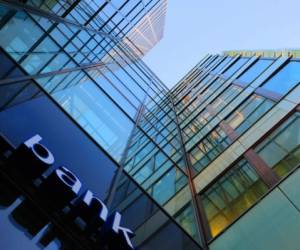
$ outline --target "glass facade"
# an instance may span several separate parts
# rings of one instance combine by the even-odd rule
[[[209,56],[197,65],[171,90],[183,140],[183,144],[187,158],[187,165],[190,170],[190,175],[199,207],[196,212],[200,218],[200,229],[206,240],[208,249],[250,249],[248,243],[253,244],[259,249],[265,249],[264,244],[272,244],[272,235],[277,235],[270,230],[265,241],[261,236],[255,235],[259,241],[246,239],[244,234],[239,229],[253,233],[256,227],[263,226],[263,219],[256,218],[254,223],[250,225],[250,221],[256,209],[263,209],[264,203],[272,194],[274,188],[298,169],[300,163],[297,140],[298,136],[299,86],[297,79],[297,71],[298,59],[272,56],[251,52],[229,52],[217,57]],[[298,240],[293,238],[288,248],[296,250]],[[287,241],[280,239],[275,249],[280,249],[280,244]]]
[[[0,166],[0,214],[1,218],[0,229],[8,232],[8,237],[0,240],[0,245],[7,249],[37,249],[41,246],[45,249],[99,249],[96,236],[88,234],[87,224],[88,216],[71,221],[73,208],[78,204],[75,200],[55,213],[50,213],[36,191],[58,164],[66,165],[79,176],[83,186],[80,196],[88,187],[106,204],[110,213],[118,211],[122,214],[121,224],[135,231],[132,241],[137,249],[187,250],[202,249],[247,249],[248,242],[263,250],[260,241],[253,243],[239,229],[253,233],[255,227],[270,231],[266,237],[269,245],[273,235],[279,235],[275,230],[261,225],[265,219],[258,220],[269,206],[277,206],[274,211],[287,203],[283,215],[290,212],[289,221],[296,220],[292,228],[297,228],[300,217],[292,207],[298,204],[294,189],[296,181],[291,181],[297,173],[300,161],[299,150],[299,60],[294,52],[290,52],[289,57],[276,53],[272,55],[256,52],[226,52],[221,55],[207,55],[178,82],[172,89],[168,89],[141,59],[162,37],[166,6],[166,0],[120,0],[102,1],[88,0],[72,1],[51,0],[47,1],[0,1],[0,8]],[[39,134],[45,144],[55,156],[55,164],[44,173],[42,178],[29,183],[13,181],[12,173],[7,168],[16,147],[35,134]],[[32,230],[38,223],[30,212],[24,218],[18,214],[27,205],[34,211],[45,211],[48,222],[39,230]],[[292,232],[289,249],[295,249],[297,240]],[[16,189],[20,191],[17,198],[10,202],[8,198]],[[236,233],[235,246],[223,241],[231,239]],[[288,202],[283,196],[285,191],[296,203]],[[279,224],[277,228],[284,227],[280,218],[276,218]],[[284,239],[276,245],[282,246]],[[255,222],[251,226],[251,217]]]
[[[269,136],[261,144],[257,146],[256,150],[258,154],[275,172],[281,179],[291,171],[298,167],[300,163],[300,136],[300,118],[299,113],[295,113]]]
[[[212,237],[216,236],[235,220],[245,211],[257,201],[262,195],[266,193],[267,189],[266,185],[262,182],[246,160],[242,159],[237,163],[224,175],[220,178],[201,195],[211,232]]]

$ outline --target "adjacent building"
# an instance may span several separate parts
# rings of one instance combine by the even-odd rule
[[[299,194],[296,184],[299,180],[299,150],[300,126],[299,121],[300,74],[299,51],[287,50],[283,51],[228,51],[221,55],[209,55],[192,69],[171,91],[187,159],[187,165],[190,169],[194,193],[198,202],[196,210],[202,220],[198,227],[203,229],[208,249],[298,249],[299,241],[297,235],[299,225]]]
[[[207,55],[171,89],[167,88],[141,59],[162,37],[167,3],[163,0],[75,0],[17,1],[0,1],[0,134],[0,203],[1,231],[6,233],[0,239],[1,246],[5,249],[127,249],[193,250],[198,249],[226,250],[237,249],[297,249],[300,224],[298,191],[300,127],[299,109],[300,91],[300,54],[298,50],[276,51],[227,51],[220,55]]]

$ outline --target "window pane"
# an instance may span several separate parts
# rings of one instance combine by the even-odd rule
[[[193,208],[191,203],[190,203],[175,217],[176,221],[195,239],[198,241],[200,241],[197,234],[196,219],[194,213]]]
[[[240,58],[223,73],[226,77],[230,77],[237,71],[241,68],[241,66],[245,64],[248,60],[248,58]]]
[[[187,184],[187,177],[180,171],[174,167],[170,170],[170,171],[163,176],[158,182],[154,184],[153,189],[153,197],[158,203],[163,204],[168,200],[182,187],[186,184]]]
[[[92,83],[87,81],[83,84],[55,93],[54,97],[58,102],[81,126],[88,133],[114,158],[119,161],[125,148],[133,126],[132,122],[113,104],[105,94]]]
[[[269,80],[263,85],[263,88],[283,95],[285,94],[292,88],[297,84],[299,83],[300,79],[300,63],[298,62],[290,62]]]
[[[217,66],[213,71],[215,73],[220,73],[218,72],[226,66],[224,65],[226,65],[233,59],[231,57],[227,57],[224,61]]]
[[[212,236],[215,237],[229,225],[239,216],[254,204],[262,195],[266,193],[267,188],[259,178],[246,160],[243,159],[237,164],[206,191],[201,195],[204,205],[205,212],[210,226]]]
[[[38,39],[43,35],[43,31],[39,28],[27,14],[23,12],[19,12],[13,15],[5,7],[1,6],[0,20],[5,23],[5,19],[9,17],[9,21],[3,26],[1,26],[0,35],[0,44],[14,59],[18,61],[21,57],[25,55]]]
[[[197,144],[195,148],[191,150],[189,154],[191,161],[194,170],[198,172],[205,168],[206,166],[222,153],[230,144],[230,142],[223,130],[220,129],[220,127],[218,127],[211,132],[202,140]]]
[[[258,146],[256,150],[262,159],[271,167],[272,167],[279,177],[282,177],[295,168],[300,165],[300,114],[296,113],[270,135],[262,144]]]
[[[152,159],[150,159],[147,163],[143,165],[143,167],[139,170],[138,171],[136,175],[135,173],[134,179],[139,183],[141,183],[149,177],[153,172],[154,164]]]
[[[245,102],[232,113],[226,120],[227,123],[240,134],[241,134],[245,131],[251,126],[262,116],[273,106],[274,102],[271,101],[255,94],[254,94]]]
[[[261,74],[268,66],[272,64],[273,60],[260,59],[252,66],[238,78],[241,81],[246,83],[250,83],[251,82]]]

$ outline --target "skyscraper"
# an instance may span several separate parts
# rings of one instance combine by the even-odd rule
[[[171,91],[173,96],[183,142],[192,178],[192,184],[199,203],[198,212],[202,219],[202,227],[209,249],[298,249],[297,229],[299,217],[297,201],[299,197],[296,190],[299,162],[299,100],[299,80],[300,76],[299,51],[285,51],[228,51],[222,55],[208,56],[193,68]]]
[[[139,0],[115,1],[81,0],[75,1],[43,0],[37,1],[0,1],[0,29],[1,65],[0,96],[0,154],[0,201],[1,231],[6,231],[6,237],[0,237],[0,244],[5,249],[77,249],[185,249],[297,249],[299,242],[297,234],[300,225],[297,187],[299,159],[299,123],[300,71],[298,51],[229,51],[219,55],[207,55],[170,91],[141,59],[162,37],[167,2],[162,0],[143,1]]]

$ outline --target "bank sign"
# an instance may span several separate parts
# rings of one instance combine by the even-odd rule
[[[54,156],[48,148],[41,143],[42,139],[40,135],[35,135],[20,145],[17,149],[13,150],[1,170],[1,181],[12,178],[12,182],[7,182],[5,198],[1,205],[5,204],[10,205],[21,195],[23,190],[18,189],[20,182],[32,197],[26,199],[12,212],[12,216],[15,221],[24,228],[32,235],[36,235],[40,231],[50,222],[50,228],[41,241],[42,245],[47,245],[58,236],[70,242],[75,238],[83,245],[82,249],[96,249],[125,250],[134,249],[131,239],[134,235],[131,230],[120,225],[122,217],[119,212],[115,212],[109,215],[108,209],[104,202],[95,196],[91,190],[86,190],[79,196],[82,190],[82,184],[79,178],[65,166],[60,166],[48,174],[49,167],[53,165],[55,161]],[[12,183],[16,183],[15,187]]]

